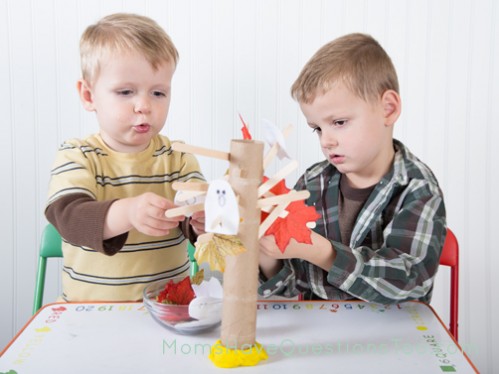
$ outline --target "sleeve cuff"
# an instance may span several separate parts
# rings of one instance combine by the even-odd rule
[[[356,278],[356,274],[361,274],[363,266],[362,262],[357,259],[351,248],[339,242],[332,242],[334,248],[336,252],[336,256],[332,268],[329,270],[327,278],[328,283],[340,289],[345,292],[348,292],[348,290]]]
[[[276,294],[280,294],[284,291],[288,284],[290,280],[294,275],[292,268],[289,263],[289,260],[285,260],[282,269],[275,275],[271,279],[266,279],[260,271],[259,276],[260,285],[258,289],[258,293],[265,298],[267,298]]]

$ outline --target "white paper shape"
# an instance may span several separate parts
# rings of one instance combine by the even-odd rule
[[[277,155],[279,159],[290,158],[289,154],[287,153],[285,141],[284,137],[280,129],[270,121],[266,119],[262,119],[263,134],[264,138],[267,143],[270,147],[277,143],[278,147]]]
[[[192,205],[204,203],[205,199],[204,192],[200,191],[185,191],[179,190],[176,194],[174,200],[174,204],[178,206]],[[190,217],[193,213],[186,213],[185,216]]]
[[[229,235],[237,235],[239,222],[240,218],[239,214],[239,210],[235,194],[228,182],[224,180],[214,180],[209,185],[205,200],[205,231],[215,233]]]
[[[215,323],[221,320],[222,308],[222,300],[217,298],[207,297],[196,297],[190,302],[189,307],[189,315],[193,318],[205,323]]]
[[[215,277],[211,277],[209,281],[203,280],[200,285],[195,284],[191,284],[196,297],[210,297],[215,298],[222,299],[223,295],[223,288],[219,280]]]
[[[195,318],[204,323],[215,323],[221,319],[222,308],[223,288],[220,282],[217,278],[213,277],[208,281],[203,281],[200,285],[192,284],[192,287],[196,296],[189,304],[189,314],[191,317]]]

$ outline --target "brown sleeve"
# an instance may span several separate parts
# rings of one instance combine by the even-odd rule
[[[101,201],[97,201],[85,194],[69,194],[58,199],[51,204],[46,209],[45,214],[49,222],[53,224],[64,239],[74,245],[88,247],[107,255],[114,255],[122,248],[128,238],[128,232],[115,237],[103,240],[103,229],[105,220],[109,207],[116,200]]]
[[[186,217],[185,220],[180,223],[179,227],[183,233],[186,238],[193,244],[195,243],[197,239],[197,235],[190,224],[190,217]]]

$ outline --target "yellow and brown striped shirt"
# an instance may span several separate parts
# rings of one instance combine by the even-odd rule
[[[64,262],[62,275],[63,285],[63,299],[70,301],[96,300],[109,301],[141,300],[144,285],[159,279],[164,279],[188,273],[189,265],[185,237],[180,228],[173,230],[166,237],[151,237],[134,230],[122,236],[121,240],[114,240],[114,244],[119,243],[117,248],[106,250],[106,243],[101,245],[103,230],[102,224],[110,204],[113,200],[140,195],[145,192],[152,192],[173,200],[175,193],[171,186],[174,181],[205,180],[193,155],[172,151],[170,139],[162,135],[155,136],[146,150],[138,153],[118,153],[109,148],[97,134],[83,140],[68,140],[59,148],[51,175],[46,215],[63,236],[63,248]],[[82,201],[70,198],[83,196],[83,201],[93,203],[80,210],[76,204],[66,204],[63,216],[60,207],[51,211],[51,207],[62,201]],[[89,248],[89,243],[98,243]],[[77,231],[74,235],[67,230]]]

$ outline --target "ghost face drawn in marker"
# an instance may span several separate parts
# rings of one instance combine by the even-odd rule
[[[218,198],[218,203],[220,207],[224,207],[226,203],[226,190],[217,189],[216,191]]]
[[[210,183],[206,196],[205,205],[205,231],[221,234],[230,235],[237,235],[239,223],[239,209],[236,197],[229,183],[224,180],[215,180]]]

